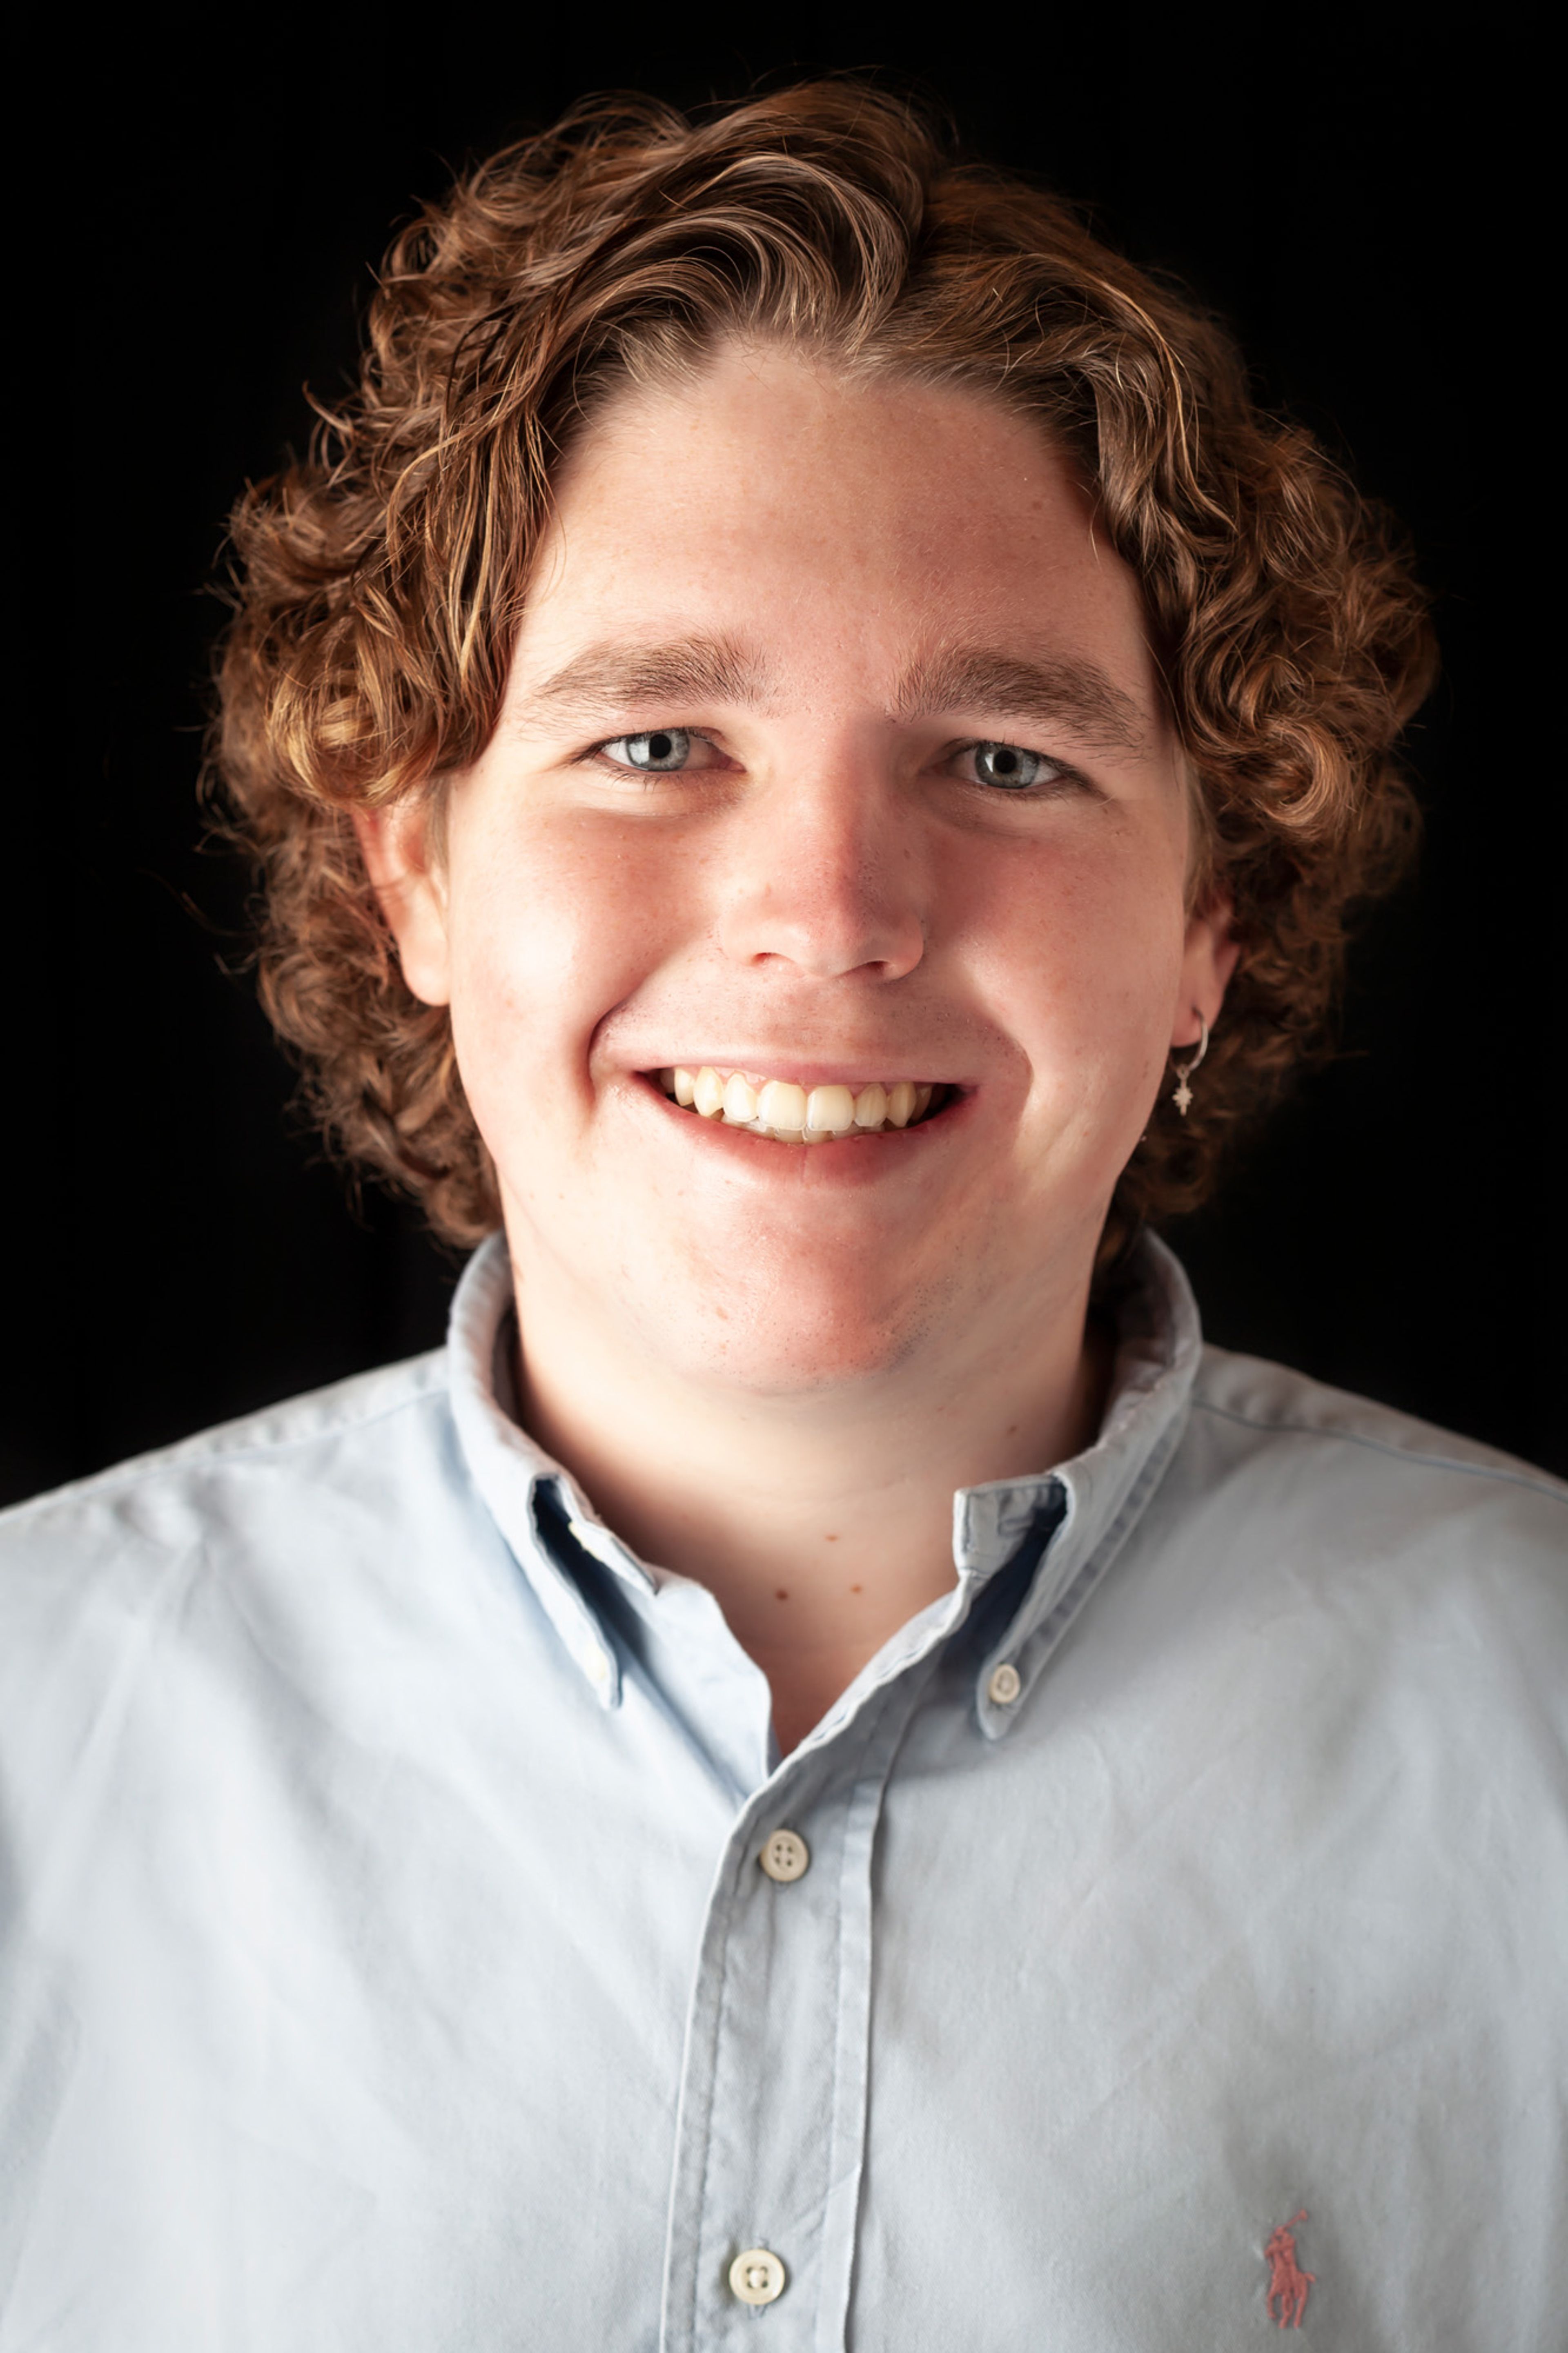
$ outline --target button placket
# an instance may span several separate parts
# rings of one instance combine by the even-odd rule
[[[689,2016],[667,2259],[663,2353],[719,2353],[719,2348],[749,2347],[750,2300],[735,2284],[737,2230],[750,2224],[761,2243],[743,2247],[748,2264],[770,2255],[779,2265],[778,2345],[816,2349],[843,2344],[854,2251],[865,2128],[870,1999],[872,1851],[887,1773],[926,1675],[918,1672],[861,1710],[843,1734],[784,1769],[737,1822],[710,1903]],[[796,1874],[775,1879],[767,1857]],[[793,1824],[806,1821],[811,1843]]]

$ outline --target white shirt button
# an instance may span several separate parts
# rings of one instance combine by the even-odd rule
[[[758,1859],[764,1873],[775,1882],[789,1883],[800,1879],[809,1867],[810,1854],[805,1841],[795,1831],[785,1829],[774,1831],[763,1845]]]
[[[773,2302],[783,2293],[786,2278],[784,2266],[777,2255],[763,2248],[752,2248],[736,2256],[730,2268],[729,2284],[734,2295],[747,2305],[763,2306]]]
[[[1022,1681],[1016,1667],[1010,1662],[1003,1662],[994,1668],[988,1681],[987,1693],[991,1701],[997,1705],[1007,1706],[1016,1702],[1021,1694]]]

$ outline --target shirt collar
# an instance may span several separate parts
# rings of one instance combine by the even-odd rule
[[[993,1739],[1005,1736],[1050,1654],[1142,1515],[1181,1437],[1202,1346],[1197,1308],[1183,1269],[1166,1246],[1147,1233],[1140,1239],[1111,1305],[1118,1337],[1110,1399],[1096,1442],[1069,1461],[1027,1476],[959,1490],[952,1500],[956,1591],[912,1621],[867,1672],[879,1684],[962,1621],[979,1591],[1035,1537],[1040,1558],[1016,1609],[983,1652],[975,1698],[982,1729]],[[474,1484],[564,1646],[605,1708],[620,1701],[616,1654],[578,1585],[558,1564],[538,1525],[537,1490],[551,1480],[574,1540],[637,1594],[651,1596],[659,1580],[599,1519],[567,1472],[530,1438],[505,1407],[512,1388],[507,1359],[514,1293],[504,1236],[498,1232],[474,1252],[453,1297],[447,1341],[449,1389],[459,1443]],[[1016,1670],[1019,1685],[1010,1701],[992,1696],[996,1668],[1005,1661]]]
[[[651,1575],[598,1519],[565,1470],[530,1438],[501,1402],[513,1389],[506,1347],[512,1324],[513,1285],[504,1233],[490,1235],[469,1260],[452,1299],[447,1343],[449,1392],[459,1443],[475,1486],[567,1651],[605,1708],[619,1704],[619,1661],[578,1586],[555,1562],[540,1529],[535,1497],[542,1481],[556,1481],[561,1506],[577,1540],[618,1576],[653,1587]]]
[[[1184,1271],[1172,1251],[1153,1235],[1141,1236],[1112,1303],[1118,1342],[1108,1403],[1095,1443],[1069,1461],[1035,1476],[963,1490],[954,1496],[954,1554],[962,1576],[968,1561],[993,1574],[1044,1518],[1048,1525],[1037,1572],[998,1639],[986,1647],[978,1671],[976,1702],[981,1725],[989,1737],[1001,1737],[1019,1718],[1025,1698],[1067,1630],[1138,1523],[1183,1436],[1203,1344],[1197,1306]],[[1016,1670],[1019,1685],[1010,1700],[993,1696],[995,1669],[1005,1662]]]

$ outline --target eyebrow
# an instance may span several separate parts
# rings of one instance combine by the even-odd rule
[[[916,662],[905,674],[894,700],[894,714],[906,723],[961,710],[978,710],[1046,730],[1065,724],[1094,746],[1136,753],[1146,748],[1147,728],[1138,704],[1095,663],[1068,657],[1031,660],[984,648],[958,646]],[[702,703],[756,708],[772,699],[767,666],[757,653],[729,636],[696,635],[655,644],[605,640],[589,646],[527,691],[512,725],[522,732],[537,722],[570,720],[591,725],[616,712],[633,712],[649,705]]]
[[[658,644],[604,641],[591,645],[525,693],[517,723],[525,728],[535,717],[574,718],[590,723],[614,712],[631,711],[648,704],[702,703],[756,706],[765,699],[768,682],[763,663],[736,640],[721,636],[697,635]]]
[[[1047,728],[1064,724],[1099,748],[1138,753],[1147,748],[1147,723],[1137,702],[1094,663],[1069,657],[1028,660],[982,648],[957,647],[917,663],[904,677],[897,702],[898,716],[911,721],[967,708]]]

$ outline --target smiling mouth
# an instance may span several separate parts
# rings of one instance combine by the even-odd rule
[[[753,1071],[705,1066],[694,1071],[682,1067],[666,1068],[648,1073],[668,1100],[699,1116],[791,1145],[820,1145],[903,1130],[937,1115],[959,1092],[946,1083],[908,1081],[873,1082],[858,1090],[838,1083],[810,1088]]]

